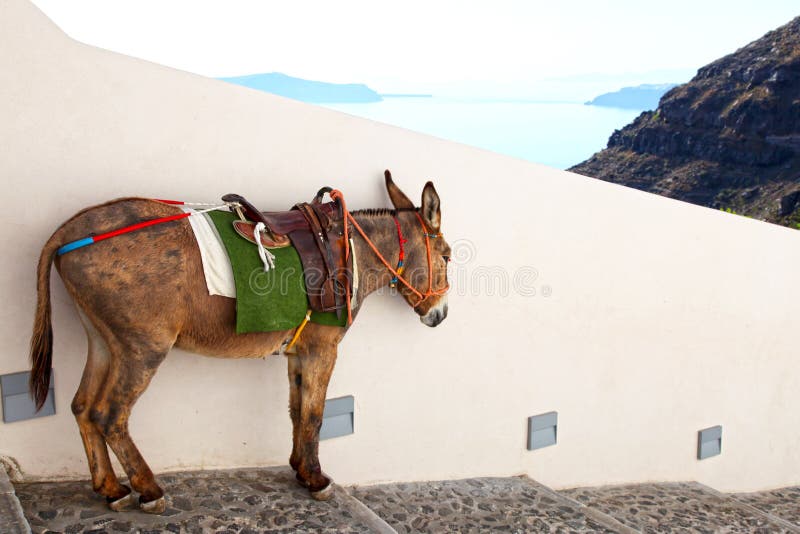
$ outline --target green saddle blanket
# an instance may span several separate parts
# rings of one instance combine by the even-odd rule
[[[232,266],[236,291],[236,333],[280,331],[293,329],[302,322],[309,307],[301,260],[295,248],[291,246],[283,248],[269,249],[275,256],[275,267],[266,273],[257,251],[257,247],[236,233],[232,223],[237,217],[234,213],[222,211],[212,211],[207,214],[214,224],[228,254]],[[347,314],[343,313],[341,319],[333,312],[312,312],[310,321],[315,323],[328,325],[345,326]]]

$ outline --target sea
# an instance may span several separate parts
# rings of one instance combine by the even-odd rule
[[[354,115],[428,134],[561,169],[565,169],[583,161],[606,146],[609,137],[615,129],[620,129],[640,114],[641,110],[622,109],[587,105],[577,102],[551,102],[516,100],[443,97],[387,97],[378,102],[370,103],[322,104],[326,107]]]

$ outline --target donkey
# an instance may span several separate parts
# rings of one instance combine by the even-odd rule
[[[207,356],[227,358],[257,358],[276,353],[295,331],[235,334],[235,299],[208,295],[199,250],[188,222],[183,219],[129,233],[56,257],[57,249],[65,243],[143,221],[181,213],[178,207],[143,198],[123,198],[82,210],[58,228],[42,249],[37,272],[37,305],[31,343],[31,390],[38,408],[44,404],[49,385],[52,356],[52,336],[49,279],[53,262],[77,308],[88,339],[88,356],[80,384],[71,405],[86,452],[94,491],[105,497],[110,508],[118,511],[133,506],[136,491],[141,511],[163,514],[166,504],[163,491],[129,434],[128,422],[134,402],[142,394],[172,346]],[[416,208],[385,171],[386,187],[395,209],[354,210],[350,215],[364,233],[351,232],[360,280],[355,299],[358,304],[371,293],[392,283],[393,275],[386,265],[398,257],[400,234],[405,238],[406,285],[397,289],[426,325],[437,326],[447,315],[447,263],[451,250],[440,234],[440,199],[431,181],[424,186],[420,208]],[[318,457],[319,433],[328,383],[337,357],[337,347],[349,328],[308,323],[296,343],[296,354],[288,357],[289,409],[293,427],[293,445],[289,462],[298,480],[319,501],[332,497],[331,479],[322,472]],[[113,451],[127,474],[131,488],[120,483],[112,467],[107,446]]]

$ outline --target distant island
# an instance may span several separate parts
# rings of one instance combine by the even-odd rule
[[[232,77],[220,78],[220,80],[301,101],[312,103],[365,103],[382,101],[382,96],[364,84],[338,84],[302,79],[275,72]]]
[[[617,91],[606,93],[598,96],[592,100],[585,103],[587,105],[643,110],[652,110],[657,108],[660,98],[671,89],[678,84],[643,84],[632,87],[625,87]]]

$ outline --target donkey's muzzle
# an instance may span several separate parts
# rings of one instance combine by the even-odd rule
[[[437,306],[433,308],[425,315],[420,317],[421,322],[430,327],[435,327],[441,323],[447,316],[448,310],[448,306],[446,302],[441,307]]]

